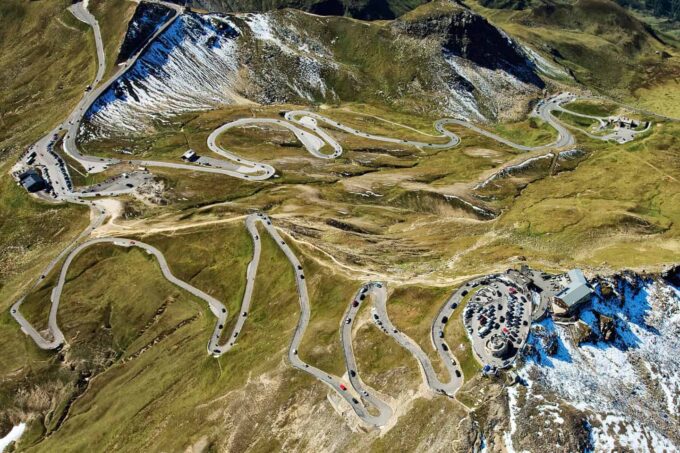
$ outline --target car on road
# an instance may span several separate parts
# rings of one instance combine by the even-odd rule
[[[355,300],[354,300],[352,304],[353,307],[357,307],[359,305],[359,301]]]
[[[351,318],[348,317],[345,321],[345,324],[350,324],[351,322]]]
[[[356,375],[356,371],[354,370],[350,370],[350,375],[351,377],[355,377]]]
[[[455,373],[456,377],[460,378],[461,376],[461,374],[459,370],[455,370]]]
[[[357,404],[359,404],[359,402],[356,398],[352,398],[352,402],[356,405]]]
[[[441,343],[441,346],[444,351],[448,351],[448,347],[445,343]]]
[[[346,391],[347,389],[347,387],[343,384],[341,383],[339,386],[341,390]]]

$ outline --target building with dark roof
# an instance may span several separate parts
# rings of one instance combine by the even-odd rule
[[[34,169],[30,169],[19,176],[20,183],[27,191],[32,193],[40,191],[45,189],[47,185],[45,181],[39,172]]]

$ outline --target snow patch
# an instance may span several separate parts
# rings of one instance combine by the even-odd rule
[[[588,416],[595,450],[600,451],[618,450],[622,447],[638,451],[678,451],[676,418],[680,401],[680,296],[677,289],[660,280],[623,279],[612,283],[619,297],[602,298],[599,286],[595,297],[581,309],[581,318],[595,333],[599,333],[598,313],[614,319],[617,339],[610,343],[600,341],[575,345],[570,327],[555,324],[549,317],[539,323],[546,332],[556,334],[557,352],[551,356],[544,349],[535,326],[528,341],[535,353],[527,356],[525,365],[518,371],[521,379],[532,384],[539,383]]]
[[[0,439],[0,452],[3,452],[8,445],[12,442],[16,442],[21,436],[24,432],[26,428],[26,423],[20,423],[19,425],[15,425],[10,431],[7,435]]]

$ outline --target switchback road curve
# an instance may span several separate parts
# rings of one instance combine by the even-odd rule
[[[300,309],[300,316],[288,349],[288,361],[294,368],[304,371],[334,390],[353,410],[360,419],[369,426],[383,427],[394,417],[394,410],[361,380],[352,345],[352,333],[353,321],[361,304],[368,296],[373,300],[376,324],[403,347],[413,354],[420,365],[426,383],[434,392],[453,396],[463,382],[460,369],[450,351],[437,350],[450,374],[450,380],[445,383],[439,381],[428,357],[412,339],[397,330],[389,319],[386,308],[387,293],[384,284],[374,281],[364,285],[350,304],[341,322],[340,335],[350,388],[344,384],[342,378],[332,375],[303,361],[297,352],[310,320],[311,308],[303,268],[299,260],[278,232],[267,215],[259,213],[250,215],[246,219],[246,227],[253,241],[253,256],[246,270],[246,286],[239,313],[234,326],[226,340],[223,333],[228,317],[228,311],[221,302],[194,286],[174,276],[162,252],[149,244],[126,238],[109,237],[88,240],[70,250],[61,268],[57,282],[51,293],[51,304],[48,321],[48,336],[42,335],[22,314],[20,310],[24,297],[11,307],[11,314],[26,334],[30,336],[38,347],[48,350],[57,349],[68,342],[58,324],[57,315],[69,268],[76,257],[85,249],[100,244],[109,244],[121,247],[139,247],[155,257],[165,279],[207,303],[216,320],[216,324],[207,346],[208,353],[218,358],[233,348],[245,324],[250,307],[261,254],[261,238],[256,224],[261,224],[287,258],[294,271]],[[101,216],[93,219],[93,225],[101,221]],[[377,415],[372,414],[368,407],[374,408]]]

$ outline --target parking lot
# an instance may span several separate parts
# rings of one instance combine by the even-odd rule
[[[471,284],[472,291],[476,291],[466,306],[463,312],[463,322],[471,341],[474,352],[477,358],[483,366],[488,365],[489,369],[498,368],[504,368],[510,365],[524,344],[528,335],[531,322],[532,308],[532,298],[524,280],[517,275],[511,273],[490,276],[479,282],[475,282]]]

